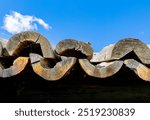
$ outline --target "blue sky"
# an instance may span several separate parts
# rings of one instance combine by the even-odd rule
[[[37,29],[35,31],[39,32],[49,39],[52,45],[56,45],[59,41],[67,38],[71,38],[92,43],[94,51],[99,51],[105,46],[116,42],[121,39],[129,37],[136,38],[140,39],[147,44],[150,43],[150,0],[2,0],[0,4],[0,10],[1,8],[0,17],[0,37],[9,38],[13,35],[7,31],[9,30],[4,29],[2,26],[4,26],[4,17],[5,17],[13,12],[11,11],[15,11],[23,15],[28,15],[36,17],[41,19],[53,29],[46,29],[41,25],[37,23],[39,21],[35,21]]]

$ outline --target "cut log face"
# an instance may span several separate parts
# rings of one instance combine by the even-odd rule
[[[122,40],[115,44],[115,45],[112,52],[111,59],[120,59],[125,56],[129,53],[133,51],[135,53],[142,63],[146,64],[150,64],[150,50],[147,45],[144,44],[144,43],[137,39],[128,38],[123,40]]]
[[[31,62],[34,72],[43,78],[47,80],[52,81],[58,80],[62,78],[72,69],[76,62],[76,58],[72,57],[68,57],[68,58],[61,61],[57,63],[56,64],[53,68],[47,68],[46,66],[46,68],[42,66],[40,60],[43,59],[45,59],[40,56],[40,55],[32,53],[30,55]]]
[[[123,61],[116,61],[107,63],[107,62],[99,64],[95,66],[90,63],[87,59],[79,59],[79,63],[80,63],[82,69],[90,76],[92,76],[98,78],[104,78],[109,77],[117,73],[121,68],[123,64]]]
[[[34,44],[38,44],[40,45],[43,56],[43,57],[48,58],[55,58],[55,55],[51,46],[47,39],[38,33],[34,32],[23,32],[15,35],[11,38],[10,39],[7,44],[6,49],[8,52],[10,56],[18,56],[23,49],[27,47],[29,47]]]
[[[56,49],[56,53],[62,56],[74,57],[81,58],[87,58],[89,60],[91,59],[93,55],[93,51],[91,46],[87,43],[81,42],[76,40],[70,39],[66,39],[61,41],[57,44],[55,51]]]
[[[7,78],[7,77],[11,77],[17,75],[23,71],[28,63],[28,58],[26,57],[20,57],[18,58],[14,61],[12,66],[8,68],[4,69],[0,68],[0,77]]]
[[[150,81],[150,69],[144,65],[140,63],[133,59],[128,59],[124,61],[124,64],[129,68],[135,72],[140,78],[146,81]]]

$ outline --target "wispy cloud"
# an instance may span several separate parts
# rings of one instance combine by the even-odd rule
[[[8,32],[12,34],[15,34],[20,32],[34,30],[38,30],[38,24],[42,26],[43,27],[47,30],[52,29],[52,27],[48,25],[45,21],[40,18],[38,18],[34,16],[26,15],[22,15],[22,14],[15,11],[13,11],[9,14],[6,14],[3,21],[3,25],[2,28]]]

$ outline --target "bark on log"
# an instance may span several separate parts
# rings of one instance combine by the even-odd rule
[[[129,68],[135,72],[140,78],[146,81],[150,81],[150,69],[144,65],[140,63],[133,59],[128,59],[124,61],[124,64]]]
[[[40,45],[43,56],[43,57],[48,58],[55,58],[55,55],[53,50],[50,44],[47,39],[40,34],[35,32],[23,32],[18,34],[17,34],[10,38],[10,39],[7,44],[6,49],[8,52],[10,56],[18,56],[23,49],[30,46],[34,44],[38,45],[38,44]]]
[[[76,40],[70,39],[66,39],[61,41],[57,44],[55,51],[56,49],[56,53],[62,56],[74,57],[81,58],[87,58],[89,60],[91,59],[93,55],[93,51],[91,46],[87,43],[81,42]]]
[[[53,68],[49,68],[42,66],[41,61],[41,59],[45,59],[43,58],[39,55],[37,54],[31,53],[30,56],[31,62],[34,72],[43,78],[47,80],[52,81],[58,80],[62,78],[72,69],[76,62],[76,58],[72,57],[68,57],[68,58],[57,63],[56,64]]]
[[[122,40],[115,44],[114,48],[112,52],[111,59],[120,59],[125,56],[129,53],[133,51],[135,53],[142,63],[146,64],[150,64],[150,50],[147,45],[144,44],[144,43],[137,39],[128,38],[123,40]]]
[[[109,62],[110,63],[105,62],[100,64],[95,65],[95,66],[90,63],[87,59],[79,59],[79,63],[80,63],[82,69],[90,76],[91,76],[99,78],[104,78],[109,77],[117,73],[121,68],[123,64],[123,61],[119,61]]]
[[[18,74],[23,71],[28,63],[28,58],[26,57],[20,57],[18,58],[14,61],[12,66],[8,67],[10,68],[2,69],[0,66],[0,77],[1,77],[5,78],[14,76]]]

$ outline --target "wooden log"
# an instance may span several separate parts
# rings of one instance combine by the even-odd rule
[[[106,62],[105,62],[95,65],[91,64],[87,59],[79,59],[79,62],[82,69],[90,76],[98,78],[104,78],[109,77],[117,73],[121,68],[123,64],[123,61]]]
[[[3,47],[6,47],[6,45],[8,41],[8,40],[1,38],[0,37],[0,41]]]
[[[3,47],[1,41],[0,43],[0,57],[4,56],[3,55]]]
[[[105,47],[98,53],[94,53],[92,59],[89,61],[93,63],[104,62],[112,60],[111,58],[113,47],[114,49],[115,44],[111,44]]]
[[[55,64],[53,68],[48,67],[50,68],[47,67],[49,66],[44,67],[41,63],[41,59],[45,59],[43,57],[37,54],[31,53],[30,52],[30,56],[32,67],[35,73],[38,74],[38,75],[46,80],[53,81],[58,80],[62,78],[72,69],[76,62],[76,58],[72,57],[68,57],[67,59],[63,59],[63,60]]]
[[[144,65],[140,63],[133,59],[128,59],[124,61],[124,63],[126,66],[127,67],[134,71],[140,78],[146,81],[150,81],[150,69]]]
[[[50,44],[46,38],[40,34],[39,33],[28,31],[30,32],[24,32],[17,34],[10,38],[7,44],[6,49],[8,52],[10,56],[18,56],[23,49],[27,47],[29,47],[34,44],[35,46],[35,44],[38,45],[39,43],[42,53],[43,57],[48,58],[52,58],[54,59],[56,57],[52,48]]]
[[[8,68],[4,68],[3,70],[0,66],[0,77],[1,77],[5,78],[14,76],[22,72],[25,68],[28,62],[28,59],[30,58],[24,57],[18,57],[13,63],[13,65]]]
[[[0,38],[0,57],[3,57],[4,51],[5,48],[8,41],[2,38]]]
[[[147,45],[144,44],[144,43],[137,39],[128,38],[126,39],[121,40],[117,43],[116,43],[114,47],[112,52],[111,59],[120,59],[127,55],[129,53],[133,51],[135,53],[142,63],[146,64],[150,64],[150,50]]]
[[[93,55],[93,51],[91,46],[87,43],[81,42],[76,40],[70,39],[66,39],[61,41],[57,44],[55,51],[56,49],[56,53],[62,56],[74,57],[81,58],[87,58],[89,60],[91,59]]]

